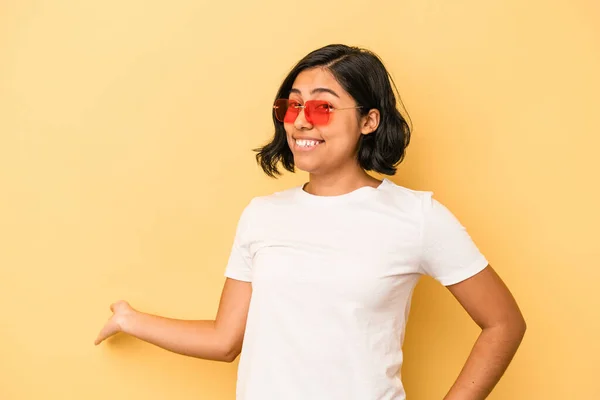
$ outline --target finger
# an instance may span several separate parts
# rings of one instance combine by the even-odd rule
[[[94,343],[96,345],[100,344],[100,343],[113,334],[114,334],[114,330],[111,325],[110,321],[106,323],[106,324],[102,329],[98,335]]]

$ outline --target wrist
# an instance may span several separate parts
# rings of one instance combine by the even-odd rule
[[[116,322],[121,332],[131,335],[133,332],[135,324],[135,320],[136,320],[139,313],[132,309],[121,313],[116,317]]]

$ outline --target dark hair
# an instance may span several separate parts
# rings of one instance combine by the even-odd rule
[[[375,131],[367,135],[361,135],[358,146],[357,158],[360,166],[365,170],[390,175],[396,174],[396,167],[404,158],[406,148],[409,144],[411,131],[406,121],[397,108],[397,103],[392,86],[396,88],[392,78],[378,56],[369,50],[340,44],[333,44],[312,51],[296,64],[283,81],[274,99],[288,98],[294,82],[298,75],[304,70],[316,67],[327,68],[345,90],[362,107],[356,111],[362,116],[366,115],[370,109],[378,109],[380,113],[380,123]],[[256,160],[266,174],[273,178],[280,174],[277,165],[280,161],[285,169],[291,172],[295,171],[293,155],[288,145],[283,123],[277,120],[273,111],[273,118],[275,133],[271,142],[257,149]]]

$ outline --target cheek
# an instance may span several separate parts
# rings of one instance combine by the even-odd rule
[[[287,137],[290,138],[294,131],[294,129],[292,125],[290,124],[284,124],[284,127],[286,134]]]
[[[288,126],[288,124],[285,124],[284,126],[286,134],[286,139],[289,145],[291,145],[292,139],[293,141],[292,137],[295,132],[295,128],[294,130],[293,126]]]
[[[332,123],[323,130],[323,138],[327,141],[329,141],[342,151],[352,151],[357,145],[361,135],[358,126],[357,122],[349,119],[345,119],[342,121],[336,121],[336,123]]]

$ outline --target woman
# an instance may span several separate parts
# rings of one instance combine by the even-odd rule
[[[251,200],[240,217],[225,274],[226,279],[215,321],[181,321],[143,313],[121,300],[111,306],[113,314],[96,339],[96,344],[120,331],[176,353],[205,359],[231,362],[240,355],[237,388],[237,400],[395,400],[406,399],[401,377],[402,345],[412,292],[420,276],[427,273],[449,289],[482,330],[467,361],[445,400],[484,399],[500,379],[522,340],[526,326],[515,300],[456,218],[428,192],[411,190],[384,179],[374,179],[367,170],[393,176],[410,140],[410,129],[398,110],[390,76],[377,56],[368,50],[334,44],[311,52],[294,67],[280,87],[273,108],[275,134],[272,142],[257,150],[257,159],[267,175],[274,177],[280,174],[278,163],[291,172],[296,167],[310,174],[307,184]]]

